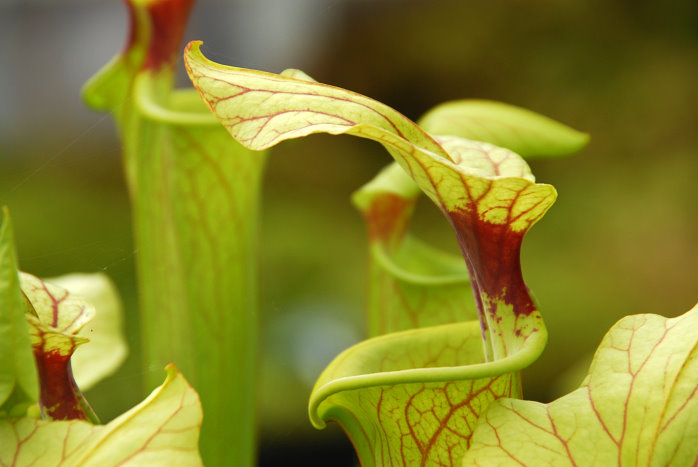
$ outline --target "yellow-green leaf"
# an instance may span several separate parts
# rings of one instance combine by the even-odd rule
[[[115,286],[108,276],[102,273],[93,274],[72,274],[46,279],[46,282],[64,288],[71,294],[83,297],[94,306],[96,312],[93,319],[78,332],[77,336],[89,339],[89,345],[79,346],[71,359],[71,363],[76,381],[81,390],[87,390],[95,384],[118,369],[125,359],[128,351],[127,346],[123,333],[123,307]]]
[[[352,133],[352,129],[361,123],[392,133],[445,157],[439,145],[414,123],[387,105],[353,92],[308,80],[306,76],[295,71],[286,75],[282,75],[219,65],[207,59],[200,51],[200,42],[191,42],[185,52],[185,62],[190,78],[206,103],[236,140],[250,149],[261,150],[273,146],[281,141],[320,132],[333,134]]]
[[[100,426],[80,421],[44,421],[27,417],[0,421],[0,465],[16,467],[32,466],[55,467],[166,466],[197,466],[202,464],[197,447],[202,416],[201,408],[198,396],[180,373],[172,365],[167,368],[167,377],[163,385],[157,388],[140,404],[107,424]]]
[[[250,151],[231,139],[219,122],[212,116],[193,89],[174,89],[175,65],[192,0],[128,0],[132,21],[127,46],[108,66],[85,85],[84,96],[89,106],[112,112],[121,133],[126,180],[131,196],[138,271],[142,344],[146,369],[143,374],[148,386],[156,384],[160,377],[153,369],[174,361],[200,393],[207,417],[203,427],[201,454],[208,464],[230,462],[245,467],[253,465],[256,441],[257,353],[258,341],[257,282],[258,202],[261,177],[266,158],[263,152]]]
[[[549,404],[518,400],[504,399],[495,402],[478,423],[463,465],[541,465],[570,466],[580,465],[663,466],[680,466],[697,465],[698,456],[698,305],[684,315],[670,319],[651,314],[629,316],[616,323],[603,340],[597,351],[588,375],[579,389]]]
[[[37,316],[27,315],[29,333],[38,372],[40,385],[39,403],[43,417],[56,420],[89,420],[97,424],[98,419],[81,392],[74,379],[71,364],[71,357],[78,346],[88,342],[86,338],[77,336],[78,332],[95,316],[95,308],[83,298],[55,285],[47,283],[26,273],[20,273],[22,291],[29,300]]]
[[[380,142],[418,185],[446,214],[454,227],[473,281],[489,359],[502,357],[514,353],[528,335],[540,329],[541,321],[521,276],[519,261],[520,244],[524,234],[551,206],[556,196],[554,188],[548,185],[535,184],[526,164],[518,155],[493,145],[452,136],[436,139],[398,112],[370,98],[332,86],[285,76],[219,65],[205,58],[200,50],[200,43],[191,42],[185,52],[185,62],[190,78],[208,106],[235,139],[250,149],[264,149],[287,139],[296,138],[319,132],[350,134]]]
[[[354,445],[363,466],[457,465],[468,448],[472,431],[481,413],[495,400],[502,397],[521,397],[520,384],[517,372],[537,359],[545,344],[546,335],[544,329],[531,335],[518,352],[495,362],[485,362],[478,321],[471,321],[386,334],[364,341],[340,354],[319,378],[311,395],[309,411],[311,420],[316,427],[323,428],[327,421],[336,421],[344,428]]]
[[[450,255],[429,246],[415,238],[407,232],[414,205],[420,192],[413,180],[394,162],[353,195],[353,202],[363,214],[368,232],[370,250],[368,304],[367,312],[370,337],[390,332],[474,319],[477,317],[467,270],[462,258]]]
[[[370,246],[369,298],[368,309],[370,323],[369,334],[374,336],[390,332],[477,319],[477,312],[467,269],[462,259],[440,251],[420,241],[411,235],[407,235],[397,250],[390,254],[381,243],[372,242]]]
[[[286,140],[316,133],[349,134],[380,142],[422,191],[444,212],[454,228],[467,265],[478,310],[479,324],[471,322],[431,327],[382,336],[361,343],[339,356],[321,376],[311,396],[310,414],[314,424],[320,428],[327,419],[340,422],[354,442],[364,465],[437,463],[450,466],[465,451],[474,422],[490,401],[505,395],[519,396],[518,370],[531,363],[541,352],[547,336],[541,317],[522,278],[519,256],[523,236],[554,202],[556,193],[553,187],[536,183],[525,161],[510,150],[456,136],[433,136],[394,110],[360,94],[307,80],[215,64],[200,54],[200,43],[190,43],[184,55],[189,75],[206,104],[237,141],[251,149],[264,149]],[[372,208],[382,219],[370,225],[369,232],[392,255],[404,233],[411,206],[411,187],[405,183],[373,207],[373,194],[359,199],[361,209],[372,215]],[[446,402],[437,397],[444,394]]]
[[[20,273],[21,285],[23,291],[33,306],[42,325],[49,327],[54,331],[69,335],[75,335],[89,322],[94,318],[96,312],[94,306],[83,297],[72,293],[62,287],[41,280],[27,273]]]
[[[439,105],[426,113],[418,122],[426,131],[434,134],[459,136],[464,138],[491,143],[511,150],[525,157],[547,157],[568,155],[578,151],[588,143],[589,136],[558,122],[526,109],[503,103],[492,101],[471,99],[447,102]]]

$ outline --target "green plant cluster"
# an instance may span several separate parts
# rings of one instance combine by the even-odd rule
[[[520,263],[521,245],[528,230],[545,215],[558,196],[554,186],[537,182],[527,162],[528,158],[565,156],[585,147],[589,136],[528,110],[489,100],[458,100],[436,106],[415,123],[385,104],[351,91],[319,83],[297,69],[277,74],[220,65],[203,56],[200,41],[188,44],[183,58],[194,89],[175,89],[172,81],[192,0],[130,0],[131,30],[126,48],[84,86],[84,98],[89,107],[112,113],[123,142],[123,164],[133,208],[145,367],[166,367],[167,380],[135,407],[103,426],[80,391],[112,373],[123,361],[127,349],[121,330],[121,305],[112,283],[103,275],[79,275],[43,280],[19,271],[9,211],[4,207],[0,221],[0,456],[0,465],[253,465],[256,460],[259,353],[258,281],[257,270],[259,195],[268,150],[281,142],[320,133],[355,136],[380,143],[395,161],[353,194],[353,202],[366,221],[369,254],[367,319],[369,338],[339,354],[318,378],[309,398],[309,419],[317,429],[335,421],[346,431],[363,466],[578,465],[691,465],[698,462],[698,306],[674,319],[648,314],[624,317],[606,334],[580,387],[548,405],[524,400],[520,372],[541,356],[548,336],[541,312],[524,281]],[[415,203],[425,193],[452,226],[462,255],[455,257],[419,240],[410,229]]]

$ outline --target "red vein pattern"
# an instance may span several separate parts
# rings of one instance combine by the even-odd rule
[[[380,142],[417,184],[444,211],[456,230],[471,277],[487,352],[483,358],[478,331],[466,337],[460,333],[451,345],[444,339],[451,331],[462,330],[459,324],[398,334],[405,340],[395,344],[399,355],[390,361],[391,348],[384,346],[391,334],[362,343],[339,356],[321,376],[311,397],[311,418],[318,427],[326,420],[338,420],[352,438],[364,465],[454,465],[467,449],[470,429],[491,401],[504,396],[520,394],[516,363],[477,379],[461,376],[459,382],[444,379],[449,367],[463,371],[469,364],[513,356],[534,341],[535,349],[517,363],[528,364],[542,348],[541,339],[530,339],[533,335],[544,336],[546,332],[520,275],[519,252],[522,236],[545,212],[556,198],[553,187],[535,184],[524,161],[508,150],[455,138],[435,138],[392,109],[369,98],[334,87],[278,75],[218,65],[204,58],[197,43],[190,43],[185,52],[185,62],[190,78],[209,108],[238,142],[253,150],[265,149],[282,141],[321,132],[354,135]],[[384,226],[393,222],[399,239],[402,212],[384,223],[374,222],[373,235],[384,234]],[[399,304],[410,314],[408,301]],[[464,345],[469,352],[460,353]],[[418,349],[418,357],[410,353]]]
[[[31,341],[39,378],[40,393],[39,402],[43,417],[54,420],[87,420],[96,421],[96,416],[80,391],[74,379],[70,363],[70,359],[77,346],[88,340],[76,335],[82,327],[94,317],[95,308],[80,297],[71,294],[62,288],[46,283],[28,274],[20,273],[21,283],[23,291],[31,303],[38,317],[29,316],[28,321]]]
[[[215,449],[219,458],[224,459],[233,445],[247,446],[250,442],[241,435],[224,444],[217,437],[223,424],[234,417],[239,419],[239,425],[225,427],[253,438],[254,404],[249,404],[256,393],[254,384],[239,385],[239,381],[254,381],[256,367],[248,352],[257,346],[257,315],[248,311],[256,309],[256,279],[257,224],[259,185],[265,160],[264,154],[251,152],[236,144],[219,124],[193,128],[146,121],[141,139],[143,153],[136,156],[138,177],[128,181],[134,186],[136,241],[139,246],[139,281],[146,285],[141,294],[141,317],[150,337],[146,343],[146,357],[156,368],[174,360],[200,392],[207,416],[201,450],[210,452]],[[156,143],[147,136],[155,124],[162,133]],[[148,374],[150,384],[154,383],[155,374]],[[248,447],[241,447],[236,450],[245,453]],[[230,397],[235,391],[240,397]]]
[[[44,467],[70,467],[78,465],[97,465],[104,467],[127,465],[202,465],[197,446],[202,414],[197,394],[174,367],[169,367],[167,380],[139,405],[106,425],[98,426],[81,421],[59,422],[49,422],[26,417],[0,421],[0,466],[5,467],[39,466]]]
[[[694,465],[698,460],[698,353],[698,306],[680,317],[669,319],[655,315],[637,315],[624,318],[612,328],[601,343],[584,384],[577,390],[549,404],[507,399],[496,402],[479,422],[472,439],[471,449],[465,458],[464,465],[480,465],[477,460],[485,458],[494,462],[504,462],[515,459],[525,465]]]
[[[423,190],[450,217],[459,237],[471,274],[475,274],[473,286],[479,304],[483,335],[489,335],[494,344],[494,358],[511,354],[524,339],[543,324],[536,315],[532,322],[518,317],[532,315],[533,305],[520,275],[518,253],[521,237],[555,201],[555,190],[547,185],[535,185],[525,162],[509,151],[482,143],[469,142],[455,137],[432,137],[396,111],[365,96],[330,86],[283,76],[214,64],[201,54],[198,43],[190,43],[185,52],[185,62],[190,78],[206,103],[235,139],[250,149],[265,149],[284,140],[321,132],[335,134],[346,133],[374,140],[382,144]],[[490,242],[479,231],[491,225],[504,225],[511,235],[498,235],[500,251],[492,251]],[[505,273],[513,282],[493,281],[488,271],[496,271]],[[501,342],[511,336],[518,344]],[[509,308],[489,306],[501,302]],[[493,255],[506,255],[502,261]],[[475,241],[464,241],[468,236]]]
[[[440,145],[408,119],[384,104],[356,93],[331,86],[263,72],[254,72],[254,79],[250,80],[250,70],[221,66],[207,60],[198,51],[196,43],[190,43],[185,54],[185,64],[191,80],[213,113],[218,117],[234,138],[250,149],[261,150],[272,146],[281,141],[320,132],[335,134],[343,133],[360,124],[370,125],[409,140],[418,140],[423,147],[447,158]]]
[[[158,368],[173,360],[200,391],[207,415],[202,442],[202,452],[208,462],[214,464],[226,461],[247,465],[253,462],[256,441],[255,410],[257,363],[251,350],[257,348],[258,321],[256,256],[259,183],[265,160],[264,155],[247,150],[232,140],[224,129],[199,104],[190,90],[173,89],[175,55],[192,4],[192,0],[149,0],[142,2],[128,0],[132,27],[126,50],[86,86],[85,98],[92,107],[113,112],[122,136],[126,177],[134,207],[134,227],[138,254],[137,261],[144,360],[148,363],[144,376],[147,386],[155,385],[159,380]]]
[[[419,381],[409,382],[409,372],[415,368],[432,369],[437,373],[442,368],[482,362],[482,350],[477,326],[472,323],[465,323],[391,334],[367,341],[339,356],[320,379],[319,385],[348,379],[359,375],[376,374],[402,370],[407,379],[396,376],[392,383],[366,384],[334,393],[320,403],[317,414],[325,420],[336,421],[343,426],[357,449],[362,465],[408,466],[419,465],[433,465],[448,466],[457,465],[469,446],[471,434],[479,416],[493,401],[503,397],[520,397],[520,387],[515,372],[473,379]]]

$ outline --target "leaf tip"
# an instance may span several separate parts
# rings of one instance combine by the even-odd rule
[[[185,47],[183,54],[184,60],[188,70],[189,68],[189,62],[194,60],[203,61],[207,60],[201,51],[201,46],[203,45],[203,41],[198,40],[194,40],[189,42]]]
[[[179,375],[179,371],[174,363],[170,363],[165,367],[166,375],[167,373],[167,378],[175,378],[178,373]]]
[[[376,177],[364,185],[353,193],[351,199],[355,207],[363,212],[368,210],[377,197],[388,194],[392,194],[407,200],[415,200],[421,193],[420,189],[411,177],[405,173],[404,169],[398,163],[394,162],[382,170]]]
[[[591,135],[588,133],[575,130],[577,139],[577,144],[576,148],[572,150],[572,152],[576,152],[582,149],[588,145],[591,140]]]
[[[183,53],[184,64],[188,75],[194,87],[198,89],[193,70],[196,66],[205,63],[210,62],[203,54],[201,51],[201,47],[204,41],[196,40],[194,41],[190,41],[186,46]]]
[[[200,54],[200,48],[203,43],[203,41],[199,40],[192,40],[185,46],[184,55],[186,56],[188,53],[193,52],[199,52]]]
[[[6,205],[2,205],[1,207],[0,205],[0,230],[8,228],[12,225],[11,220],[9,209]]]
[[[163,387],[167,385],[172,382],[179,377],[180,377],[185,381],[188,386],[189,384],[184,376],[176,366],[174,363],[170,363],[165,366],[166,376],[164,384],[163,382]]]

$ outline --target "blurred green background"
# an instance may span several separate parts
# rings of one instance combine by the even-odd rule
[[[592,134],[591,145],[572,158],[532,161],[538,181],[553,184],[560,194],[557,203],[525,239],[522,257],[524,276],[538,298],[551,338],[541,359],[523,374],[526,397],[549,402],[581,381],[580,365],[585,365],[607,329],[622,316],[635,313],[681,314],[695,304],[698,293],[698,2],[687,0],[665,2],[606,0],[519,1],[201,0],[194,10],[187,40],[203,39],[205,54],[218,62],[279,72],[288,67],[302,68],[317,80],[357,91],[387,103],[414,119],[441,101],[469,97],[495,99],[528,108]],[[9,206],[15,221],[21,268],[42,277],[77,271],[105,271],[118,284],[127,310],[126,325],[131,354],[124,368],[86,394],[105,422],[131,407],[142,397],[137,306],[129,206],[120,165],[120,145],[109,117],[85,111],[79,99],[80,85],[122,47],[127,28],[125,8],[118,0],[60,2],[5,0],[0,6],[0,129],[0,203]],[[352,448],[337,427],[316,433],[307,421],[306,403],[313,380],[337,352],[362,338],[366,245],[362,221],[349,202],[349,195],[390,161],[380,146],[350,137],[315,136],[302,141],[287,142],[272,151],[264,189],[261,281],[264,329],[262,465],[322,462],[335,455],[332,465],[353,465]],[[457,253],[455,238],[439,212],[424,198],[419,206],[413,230],[432,244]]]

